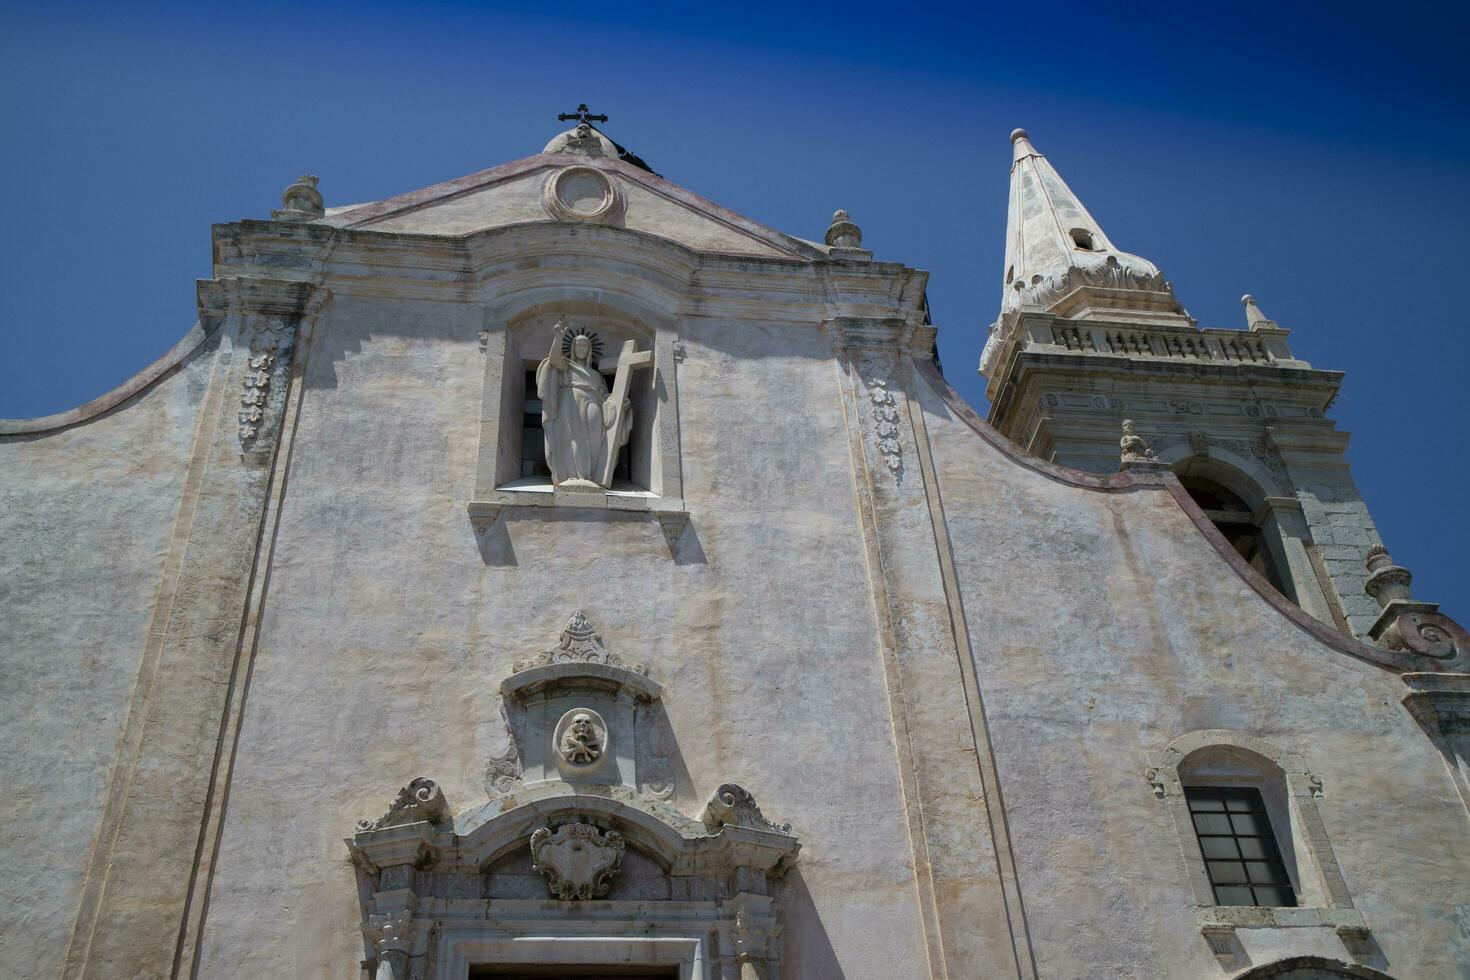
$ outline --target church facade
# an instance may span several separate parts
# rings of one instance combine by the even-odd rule
[[[537,155],[390,200],[328,209],[314,176],[292,183],[271,218],[218,225],[194,329],[166,356],[104,398],[56,417],[0,422],[0,593],[5,847],[0,947],[9,975],[26,978],[296,977],[389,980],[609,976],[700,980],[1464,977],[1470,964],[1470,639],[1384,551],[1326,413],[1342,376],[1293,357],[1286,331],[1247,297],[1244,329],[1199,328],[1153,262],[1117,248],[1023,131],[1015,132],[1001,309],[980,358],[992,407],[983,419],[944,381],[921,270],[875,258],[845,211],[816,243],[766,228],[658,176],[583,115]]]

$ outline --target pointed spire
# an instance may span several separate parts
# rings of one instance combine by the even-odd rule
[[[1001,312],[1032,306],[1073,317],[1102,316],[1127,311],[1126,319],[1146,319],[1145,313],[1175,321],[1188,318],[1156,266],[1147,259],[1119,250],[1044,155],[1035,148],[1024,128],[1012,131],[1013,156],[1007,235],[1005,284]],[[1139,290],[1141,302],[1112,303],[1099,296],[1077,296],[1078,290],[1089,285],[1111,290]]]
[[[1015,129],[1011,135],[1013,150],[1001,310],[982,355],[980,372],[988,375],[1012,333],[1018,311],[1040,311],[1075,319],[1098,319],[1174,325],[1194,325],[1157,267],[1147,259],[1118,249],[1045,156],[1036,149],[1025,129]]]

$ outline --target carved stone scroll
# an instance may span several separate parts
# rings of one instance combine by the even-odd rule
[[[415,822],[424,821],[437,824],[450,818],[450,809],[442,792],[435,781],[425,777],[420,777],[413,780],[401,790],[385,814],[375,821],[362,819],[357,825],[358,832],[373,831]]]
[[[711,831],[723,826],[736,826],[750,829],[790,834],[791,830],[790,824],[776,824],[765,817],[751,794],[741,786],[732,783],[721,785],[706,804],[702,820]]]

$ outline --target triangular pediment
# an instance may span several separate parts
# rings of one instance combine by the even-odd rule
[[[749,220],[670,182],[624,162],[563,154],[541,154],[397,197],[330,212],[320,223],[341,227],[386,232],[463,237],[498,228],[533,223],[560,223],[614,226],[672,241],[698,252],[779,258],[820,259],[825,250]],[[598,198],[599,181],[605,181],[608,195],[604,208]]]

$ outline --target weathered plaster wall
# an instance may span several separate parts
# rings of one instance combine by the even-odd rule
[[[409,777],[432,774],[461,812],[485,799],[485,763],[503,743],[496,687],[515,661],[544,648],[574,608],[585,608],[617,655],[644,663],[660,683],[677,745],[678,807],[695,816],[714,786],[732,779],[750,788],[771,818],[791,823],[804,842],[800,867],[782,883],[788,977],[910,976],[923,958],[908,843],[837,376],[817,309],[807,324],[694,316],[679,320],[685,359],[677,365],[685,496],[692,519],[675,560],[653,519],[585,519],[505,511],[492,555],[479,550],[463,509],[473,487],[482,374],[479,305],[360,297],[340,290],[316,325],[307,381],[203,947],[204,976],[237,976],[246,970],[299,977],[347,975],[363,954],[357,889],[342,840],[360,817],[377,815]]]
[[[1299,754],[1326,785],[1319,809],[1352,897],[1381,948],[1379,966],[1401,977],[1454,977],[1469,959],[1465,881],[1470,880],[1470,826],[1438,754],[1399,703],[1405,688],[1395,675],[1324,646],[1258,597],[1211,546],[1168,493],[1154,488],[1111,494],[1072,486],[1017,464],[969,430],[926,384],[920,386],[975,655],[1041,976],[1203,977],[1224,975],[1202,937],[1181,859],[1183,842],[1143,776],[1150,754],[1191,729],[1228,728],[1251,732]],[[1331,929],[1240,929],[1244,951],[1257,966],[1287,952],[1350,958]]]
[[[40,435],[0,437],[0,606],[4,610],[0,639],[0,726],[5,748],[0,754],[0,817],[7,829],[5,875],[0,881],[0,944],[11,976],[52,979],[61,973],[114,761],[135,690],[164,561],[173,534],[187,464],[198,425],[198,413],[214,362],[216,345],[206,341],[174,371],[124,403],[91,420]]]

